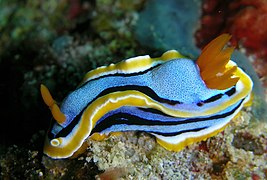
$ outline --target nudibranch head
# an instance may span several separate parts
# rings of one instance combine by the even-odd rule
[[[218,37],[205,47],[196,62],[183,56],[175,50],[168,51],[158,58],[151,58],[147,56],[140,56],[107,66],[100,67],[87,73],[79,87],[66,97],[59,108],[45,86],[41,85],[41,93],[45,103],[50,109],[55,121],[48,132],[44,148],[44,153],[53,158],[65,158],[70,157],[84,149],[84,141],[89,137],[100,140],[113,133],[128,131],[144,131],[153,135],[157,138],[157,142],[165,148],[169,150],[177,151],[194,142],[200,141],[212,136],[221,131],[240,110],[249,99],[253,84],[249,76],[229,58],[234,48],[223,48],[231,36],[225,34]]]

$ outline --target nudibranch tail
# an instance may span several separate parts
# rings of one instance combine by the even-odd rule
[[[222,127],[213,131],[205,133],[202,133],[204,134],[197,137],[191,137],[187,138],[183,141],[181,143],[175,144],[169,143],[165,141],[158,137],[156,138],[157,142],[158,143],[163,147],[168,150],[177,152],[181,150],[187,146],[192,144],[196,142],[205,141],[206,139],[216,135],[224,130],[228,124],[222,125]]]
[[[201,54],[197,60],[197,64],[200,70],[200,74],[207,87],[212,89],[216,89],[223,90],[231,87],[236,84],[239,79],[238,77],[233,77],[235,73],[237,68],[233,65],[229,65],[229,63],[230,57],[234,49],[233,47],[229,47],[225,48],[224,47],[231,37],[229,34],[223,34],[218,37],[212,41],[205,47],[204,48]]]
[[[43,99],[43,100],[48,107],[50,108],[52,115],[56,121],[60,124],[64,123],[66,119],[65,115],[60,111],[60,109],[53,98],[52,97],[48,89],[45,85],[41,84],[40,91],[41,91],[41,95]]]

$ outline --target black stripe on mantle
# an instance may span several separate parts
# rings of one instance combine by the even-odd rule
[[[67,136],[78,123],[85,109],[94,101],[98,98],[110,93],[119,91],[134,90],[139,91],[145,94],[155,100],[161,103],[166,103],[170,105],[183,104],[181,103],[183,102],[165,99],[164,99],[160,97],[150,88],[146,86],[128,85],[124,86],[120,86],[108,88],[99,93],[97,97],[96,97],[86,105],[84,109],[77,115],[69,125],[61,130],[56,136],[57,137],[63,137]],[[219,95],[216,95],[208,99],[201,102],[205,103],[209,103],[217,100],[217,96]],[[224,93],[230,96],[236,92],[236,90],[235,86],[232,88]],[[52,139],[55,137],[51,132],[51,130],[49,130],[48,136],[51,140]],[[221,98],[224,94],[220,94],[219,94]],[[156,111],[158,111],[153,109],[151,112]],[[146,109],[143,110],[146,111],[150,108]],[[158,112],[158,114],[162,114],[163,113]],[[165,114],[164,114],[165,116],[169,116]]]

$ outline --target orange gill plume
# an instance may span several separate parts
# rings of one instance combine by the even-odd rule
[[[50,108],[52,115],[56,121],[60,124],[64,123],[66,119],[65,115],[60,111],[60,109],[53,98],[52,97],[48,89],[45,85],[41,84],[40,91],[41,91],[41,95],[46,105]]]
[[[233,77],[237,68],[237,67],[232,65],[229,63],[230,57],[234,49],[233,47],[228,47],[224,48],[227,43],[230,39],[231,35],[227,34],[223,34],[213,40],[207,45],[203,49],[201,54],[197,60],[197,66],[198,64],[200,70],[200,74],[207,87],[212,89],[216,89],[223,90],[231,87],[235,85],[239,79],[239,77]]]

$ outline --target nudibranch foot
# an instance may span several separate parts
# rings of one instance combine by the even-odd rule
[[[123,133],[121,132],[112,132],[107,135],[103,133],[102,134],[100,133],[92,133],[92,135],[90,137],[91,140],[99,141],[106,140],[104,139],[108,138],[112,136],[119,136]]]
[[[147,56],[140,56],[128,59],[119,63],[101,67],[87,73],[79,86],[65,98],[59,108],[46,87],[42,85],[41,92],[44,102],[50,109],[55,120],[46,137],[44,149],[44,153],[53,158],[66,158],[76,156],[85,149],[85,140],[89,138],[100,141],[112,135],[117,135],[121,132],[132,131],[141,131],[149,133],[156,137],[158,143],[168,150],[177,151],[191,144],[211,137],[222,131],[231,120],[239,113],[243,106],[249,102],[253,84],[249,76],[230,59],[233,48],[229,47],[224,47],[231,37],[227,34],[223,34],[214,40],[205,47],[196,61],[187,58],[174,50],[168,51],[158,58],[151,58]]]

